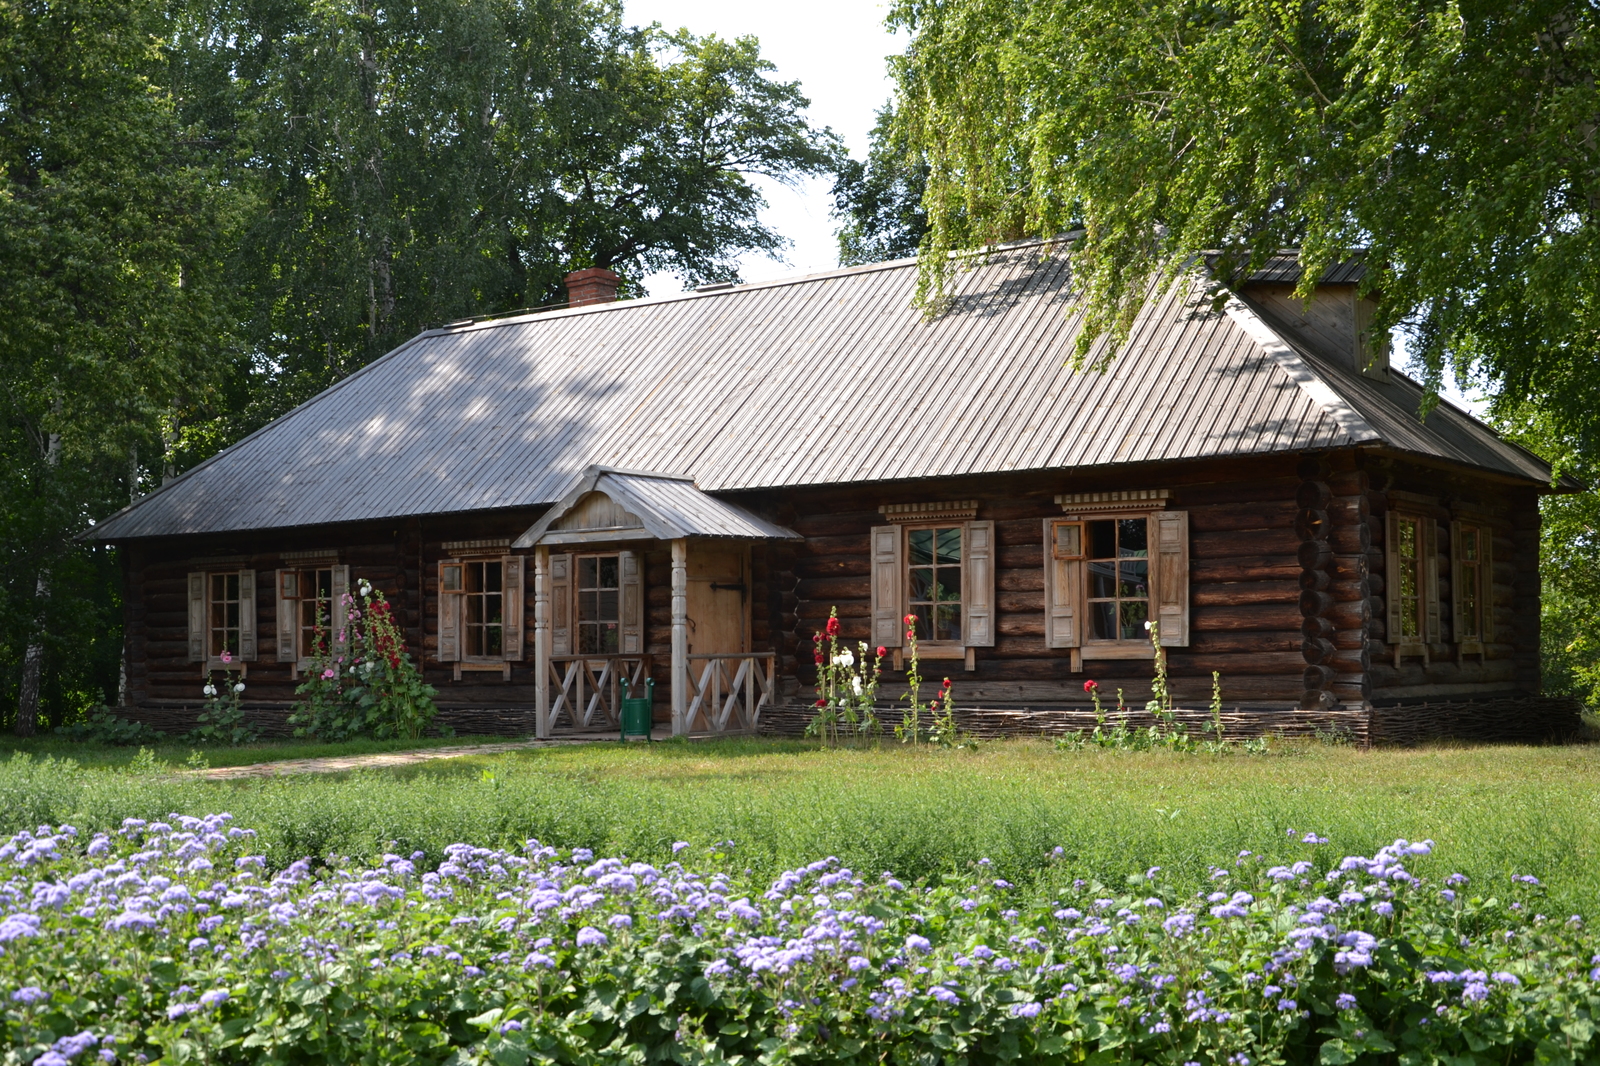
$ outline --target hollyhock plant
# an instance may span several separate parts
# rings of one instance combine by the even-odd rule
[[[364,580],[358,586],[358,597],[344,592],[342,599],[345,626],[331,643],[329,621],[319,616],[313,631],[311,668],[296,693],[301,700],[289,719],[296,735],[326,740],[341,740],[359,736],[417,739],[436,719],[435,689],[426,683],[405,649],[403,634],[383,593]]]
[[[822,630],[813,637],[816,668],[815,713],[805,732],[835,746],[841,740],[870,740],[876,738],[879,728],[876,710],[877,695],[885,649],[879,648],[874,658],[866,642],[858,642],[855,651],[841,636],[841,625],[834,607]]]

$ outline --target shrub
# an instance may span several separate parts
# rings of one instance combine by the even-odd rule
[[[404,637],[382,592],[363,580],[358,587],[359,597],[344,594],[345,630],[333,635],[321,624],[315,630],[311,669],[297,691],[303,702],[289,717],[295,735],[333,741],[369,736],[379,739],[420,737],[437,715],[434,687],[427,685],[404,647]]]
[[[165,738],[165,734],[144,723],[134,721],[119,715],[109,707],[101,706],[86,715],[83,720],[58,727],[54,730],[55,734],[71,740],[122,746],[158,743]]]
[[[658,867],[530,843],[514,852],[455,844],[435,871],[420,870],[417,858],[387,853],[371,864],[299,861],[274,872],[250,853],[254,834],[216,815],[149,823],[136,819],[91,839],[66,826],[17,833],[0,851],[12,878],[0,889],[4,1027],[10,1062],[158,1058],[222,1063],[381,1061],[488,1063],[639,1061],[994,1062],[1350,1063],[1363,1056],[1414,1062],[1576,1061],[1593,1058],[1600,989],[1594,938],[1579,920],[1555,921],[1536,913],[1542,889],[1530,876],[1477,895],[1457,876],[1432,884],[1405,869],[1430,844],[1397,841],[1371,857],[1336,857],[1315,834],[1301,835],[1307,858],[1274,866],[1246,854],[1215,870],[1210,890],[1185,899],[1152,868],[1115,887],[1075,880],[1059,865],[1039,891],[1022,893],[978,863],[962,875],[911,887],[886,874],[868,878],[825,858],[760,884],[743,875],[731,844]]]

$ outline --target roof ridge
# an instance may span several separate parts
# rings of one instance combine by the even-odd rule
[[[1230,292],[1224,310],[1245,333],[1272,356],[1279,366],[1312,402],[1321,407],[1354,441],[1362,439],[1379,440],[1382,436],[1349,402],[1346,398],[1273,328],[1235,294]]]
[[[602,302],[575,307],[536,309],[509,313],[502,317],[486,317],[454,326],[447,324],[422,332],[419,337],[465,333],[484,329],[563,319],[575,314],[589,314],[660,305],[673,302],[731,296],[842,277],[859,275],[917,266],[920,256],[914,255],[909,257],[841,267],[807,273],[786,275],[760,281],[742,282],[708,291],[692,290],[664,295]],[[952,259],[976,258],[994,254],[1065,243],[1071,236],[1064,234],[1051,238],[1031,238],[968,249],[954,250],[946,254]]]

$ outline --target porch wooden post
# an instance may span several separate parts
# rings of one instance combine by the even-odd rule
[[[687,716],[689,677],[687,611],[687,540],[681,538],[671,541],[671,610],[672,626],[671,695],[672,731],[674,736],[686,735],[689,730]]]
[[[534,652],[536,707],[536,737],[544,739],[550,736],[549,712],[550,704],[549,688],[551,645],[550,616],[549,547],[540,545],[535,548],[534,615]]]

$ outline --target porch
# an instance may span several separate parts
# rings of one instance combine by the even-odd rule
[[[776,654],[752,644],[752,544],[768,540],[799,540],[799,535],[697,489],[690,478],[592,467],[563,499],[512,545],[533,549],[536,736],[546,739],[563,733],[620,730],[622,699],[644,695],[664,664],[671,736],[755,734],[763,714],[777,702]],[[645,555],[663,549],[670,553],[670,627],[650,626],[646,610]],[[667,640],[651,644],[652,628]]]

